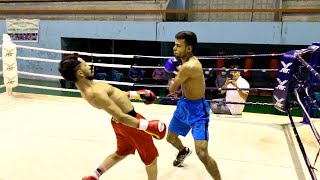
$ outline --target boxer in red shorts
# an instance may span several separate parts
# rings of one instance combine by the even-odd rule
[[[116,135],[117,143],[117,149],[116,154],[120,155],[121,156],[126,156],[130,154],[134,154],[136,150],[139,154],[141,159],[146,166],[150,165],[151,163],[155,161],[158,155],[158,151],[153,142],[152,136],[143,131],[138,130],[124,125],[120,123],[117,123],[116,120],[112,120],[114,121],[111,121],[114,131]],[[128,114],[139,119],[145,119],[142,115],[135,112],[135,110],[133,110],[126,114]]]
[[[95,171],[91,174],[82,178],[82,180],[98,180],[101,175],[123,159],[129,154],[133,154],[137,150],[142,160],[146,166],[148,180],[157,180],[157,160],[158,152],[153,142],[152,137],[159,139],[163,139],[166,133],[166,125],[158,120],[147,120],[141,115],[136,113],[130,100],[131,99],[137,99],[144,100],[145,104],[150,104],[154,102],[156,98],[155,94],[151,91],[147,90],[131,91],[127,92],[123,91],[104,82],[93,82],[93,74],[90,68],[83,59],[79,58],[77,54],[72,55],[67,57],[59,63],[59,71],[64,79],[75,82],[76,87],[79,89],[82,97],[95,108],[104,110],[110,114],[113,117],[111,122],[115,132],[117,141],[117,149],[115,153],[109,155]]]

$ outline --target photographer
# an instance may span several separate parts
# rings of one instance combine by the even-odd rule
[[[245,79],[241,77],[241,75],[240,71],[231,71],[239,69],[239,65],[232,65],[230,68],[231,70],[227,79],[225,83],[221,88],[224,89],[226,88],[231,89],[240,88],[239,90],[221,90],[221,94],[222,94],[226,93],[226,97],[222,99],[215,99],[215,101],[221,101],[220,103],[214,102],[211,103],[211,109],[214,114],[224,114],[237,115],[241,115],[244,108],[244,104],[226,104],[224,103],[225,101],[230,102],[239,102],[244,103],[246,100],[248,96],[249,92],[249,90],[241,90],[241,88],[251,88],[249,84]]]

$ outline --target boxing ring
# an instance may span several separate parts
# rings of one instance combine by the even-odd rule
[[[56,96],[14,92],[14,87],[18,86],[61,91],[70,91],[77,92],[77,90],[24,84],[20,84],[11,77],[4,80],[4,85],[0,84],[0,88],[6,88],[6,92],[0,94],[0,180],[11,180],[32,179],[36,180],[79,179],[96,168],[107,155],[114,152],[116,147],[116,139],[110,123],[111,116],[105,112],[94,108],[81,98]],[[211,114],[209,146],[209,152],[218,163],[222,178],[226,180],[246,180],[250,179],[265,180],[271,179],[276,180],[288,179],[292,180],[315,179],[320,174],[308,166],[308,162],[313,167],[319,170],[319,163],[315,162],[319,147],[319,143],[312,128],[301,122],[302,117],[291,117],[292,122],[285,116],[244,112],[241,116],[235,116]],[[171,165],[178,151],[164,140],[153,140],[159,152],[158,165],[158,180],[176,180],[180,179],[193,180],[202,180],[211,178],[194,152],[184,163],[184,167],[178,168]],[[146,179],[144,165],[137,154],[128,157],[101,176],[100,180],[109,179],[125,180],[130,179]],[[163,105],[157,104],[147,105],[137,102],[133,102],[136,111],[141,113],[148,119],[159,119],[168,124],[175,109],[175,105]],[[290,102],[280,101],[285,96],[274,98],[274,103],[247,102],[248,105],[271,105],[282,111],[299,106],[299,101]],[[38,48],[16,45],[17,48],[30,49],[55,53],[70,54],[74,52]],[[20,72],[16,69],[18,74],[22,74],[57,79],[61,79],[60,76],[45,75],[34,72]],[[52,60],[17,56],[16,60],[41,61],[57,63],[60,60]],[[194,150],[193,136],[189,135],[181,140]],[[319,121],[315,118],[308,117],[309,124],[315,129],[319,129]],[[93,63],[89,65],[111,67],[119,67],[120,65]],[[111,84],[133,86],[133,83],[105,81]],[[81,56],[105,56],[101,54],[78,52]],[[108,55],[126,58],[140,58],[135,55]],[[2,61],[6,61],[4,55],[6,50],[2,49],[3,56]],[[301,149],[303,143],[303,149],[307,154],[307,158]],[[302,95],[301,89],[297,89],[297,93]],[[121,65],[128,69],[131,65]],[[7,76],[3,71],[0,75]],[[311,97],[310,101],[317,102]],[[297,131],[300,135],[297,140]],[[13,70],[18,67],[11,66]],[[312,70],[317,77],[316,72]],[[164,87],[160,85],[156,87]]]

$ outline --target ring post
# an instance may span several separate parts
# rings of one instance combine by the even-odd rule
[[[318,51],[313,52],[310,56],[310,64],[313,68],[317,70],[317,66],[319,65],[320,56],[320,52]],[[310,77],[309,84],[313,84],[319,82],[319,80],[314,75],[310,74]],[[310,105],[308,108],[308,111],[309,115],[313,116],[313,111],[318,111],[317,109],[313,109]],[[314,93],[314,89],[312,88],[311,87],[309,92],[313,97]],[[313,42],[312,45],[316,46],[320,46],[320,42]]]
[[[13,43],[12,42],[10,36],[7,34],[3,34],[2,54],[3,68],[3,76],[4,84],[6,88],[6,91],[9,96],[13,96],[12,95],[13,88],[17,86],[18,84],[18,77],[17,62],[16,53],[17,55],[16,45]]]

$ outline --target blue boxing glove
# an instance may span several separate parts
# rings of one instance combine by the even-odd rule
[[[177,74],[177,73],[179,69],[179,65],[180,67],[182,63],[181,60],[175,58],[171,58],[167,60],[164,66],[165,71],[169,73],[173,73]]]

